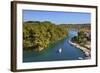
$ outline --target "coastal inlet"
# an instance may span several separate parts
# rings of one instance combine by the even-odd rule
[[[69,42],[73,37],[78,35],[78,30],[72,29],[68,31],[68,36],[61,40],[55,43],[50,45],[44,50],[38,53],[35,51],[30,51],[24,50],[23,53],[23,62],[33,62],[48,61],[52,61],[67,60],[83,60],[90,59],[90,56],[87,56],[86,52],[83,51],[85,50],[79,49],[81,48],[74,46],[76,45],[71,45],[73,44]]]

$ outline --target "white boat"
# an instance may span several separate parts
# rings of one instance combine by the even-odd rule
[[[84,59],[82,57],[78,57],[79,61],[80,60]]]
[[[62,52],[62,48],[61,48],[58,50],[60,54]]]

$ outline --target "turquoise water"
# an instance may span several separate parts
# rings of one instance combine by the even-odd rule
[[[23,62],[32,62],[47,61],[51,61],[66,60],[79,60],[79,58],[84,59],[85,59],[86,56],[85,55],[80,49],[75,47],[71,45],[70,45],[68,41],[73,37],[77,35],[77,29],[76,31],[74,30],[70,30],[69,33],[68,37],[64,38],[63,40],[59,41],[56,43],[52,45],[48,45],[50,46],[44,50],[43,51],[39,53],[32,51],[28,51],[24,50],[23,53]],[[62,51],[60,54],[59,51],[60,47],[62,50]]]

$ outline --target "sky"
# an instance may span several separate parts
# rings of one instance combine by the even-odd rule
[[[86,23],[90,23],[91,21],[91,14],[90,13],[76,12],[66,12],[56,11],[58,12],[54,11],[43,11],[29,10],[23,10],[23,21],[51,21],[52,23],[59,24],[77,24]]]

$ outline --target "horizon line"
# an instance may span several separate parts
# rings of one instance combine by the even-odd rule
[[[58,25],[63,24],[92,24],[88,22],[82,23],[55,23],[51,21],[46,21],[48,20],[44,21],[37,21],[38,22],[50,22],[50,23]],[[33,20],[32,20],[27,20],[22,22],[30,22],[28,21],[37,22]]]

